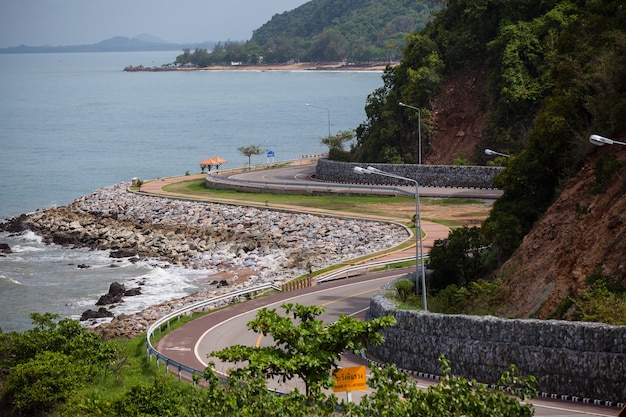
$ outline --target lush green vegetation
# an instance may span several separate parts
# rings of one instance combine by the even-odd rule
[[[406,35],[423,29],[434,13],[440,6],[438,0],[422,0],[418,1],[398,0],[390,0],[383,2],[355,0],[312,0],[293,10],[276,15],[268,22],[254,31],[252,39],[244,42],[229,41],[224,43],[218,43],[210,53],[207,49],[185,50],[176,60],[176,65],[191,65],[204,66],[229,64],[236,62],[243,64],[305,62],[338,62],[345,61],[350,63],[387,62],[400,60],[402,48],[406,45]]]
[[[584,321],[588,321],[601,322],[614,325],[624,325],[626,322],[626,288],[620,283],[610,277],[605,276],[601,271],[597,271],[588,278],[589,289],[584,292],[581,296],[575,299],[570,297],[568,301],[575,306],[574,318]]]
[[[439,291],[430,291],[427,300],[429,311],[438,313],[447,314],[490,315],[497,316],[502,316],[502,307],[506,304],[507,289],[503,287],[501,279],[497,279],[493,281],[479,279],[462,286],[451,284]],[[409,310],[423,309],[422,295],[416,294],[414,279],[404,278],[394,284],[395,293],[389,295],[398,302],[398,308]]]
[[[341,354],[345,351],[358,353],[369,344],[380,345],[384,340],[380,330],[396,323],[394,317],[382,317],[367,321],[360,321],[350,316],[342,316],[334,323],[326,324],[318,318],[325,311],[324,307],[283,304],[284,315],[277,313],[275,309],[261,309],[254,320],[248,323],[248,328],[265,336],[271,336],[274,345],[268,347],[232,346],[221,351],[211,353],[212,356],[231,362],[248,362],[247,367],[234,370],[231,375],[241,378],[247,375],[264,380],[278,376],[283,382],[298,377],[305,383],[307,397],[314,397],[322,393],[322,389],[330,389],[334,384],[331,371],[337,370]]]
[[[423,29],[435,10],[439,7],[438,1],[432,0],[411,1],[403,0],[392,0],[383,2],[354,0],[313,0],[290,12],[276,15],[266,24],[254,31],[252,40],[262,47],[267,53],[265,60],[270,63],[291,61],[334,62],[345,60],[351,62],[389,61],[399,59],[401,49],[405,44],[405,35]]]
[[[49,313],[31,315],[36,328],[22,333],[0,334],[0,416],[134,416],[139,417],[160,416],[239,416],[243,417],[260,416],[431,416],[450,415],[481,416],[533,416],[532,406],[523,404],[508,394],[453,375],[448,360],[441,358],[443,378],[439,384],[422,391],[403,373],[392,367],[380,368],[374,367],[368,385],[376,391],[364,398],[361,404],[347,403],[321,390],[332,385],[329,371],[336,366],[340,351],[360,349],[366,341],[377,343],[383,340],[377,331],[393,322],[390,316],[365,323],[344,317],[330,326],[317,319],[323,308],[288,305],[286,309],[300,319],[293,321],[270,310],[262,310],[248,326],[258,332],[271,335],[278,343],[276,348],[257,348],[235,347],[214,353],[225,358],[243,359],[240,353],[250,354],[251,363],[230,375],[226,381],[221,381],[211,368],[207,368],[199,385],[179,381],[147,361],[144,336],[128,341],[105,341],[69,318],[57,321],[58,317]],[[512,393],[522,398],[536,395],[536,380],[532,377],[522,377],[512,365],[497,385],[510,388]],[[281,397],[266,388],[266,377],[278,375],[288,379],[297,375],[308,381],[308,393],[301,393],[295,390]]]
[[[431,264],[450,276],[445,279],[457,285],[487,274],[507,260],[552,202],[565,180],[576,171],[584,157],[592,147],[587,140],[590,133],[597,132],[610,136],[626,130],[626,12],[621,1],[531,0],[504,2],[497,0],[452,0],[423,31],[411,35],[402,60],[398,66],[386,70],[383,76],[384,85],[369,96],[366,107],[367,121],[357,128],[357,144],[352,153],[352,160],[364,162],[411,163],[416,161],[417,111],[397,104],[403,101],[421,109],[422,141],[427,155],[430,134],[434,128],[432,103],[446,80],[462,72],[486,73],[486,85],[481,102],[487,118],[474,159],[481,162],[480,149],[491,148],[516,155],[506,160],[506,168],[493,184],[505,192],[497,201],[475,240],[454,236],[436,246],[431,254]],[[601,160],[597,175],[597,192],[610,183],[619,165],[608,156]],[[462,256],[463,265],[446,262],[462,252],[463,244],[473,257]],[[458,268],[468,266],[468,270],[462,278]],[[478,240],[486,249],[476,253]]]

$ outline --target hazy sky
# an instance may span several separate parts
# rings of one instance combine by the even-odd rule
[[[252,35],[252,31],[271,19],[273,15],[296,8],[309,0],[120,0],[0,0],[0,47],[18,46],[22,44],[30,46],[91,44],[116,36],[133,37],[142,34],[149,34],[174,43],[237,40],[248,40]]]

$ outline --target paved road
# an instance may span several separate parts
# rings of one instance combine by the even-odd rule
[[[407,271],[377,273],[348,280],[338,281],[287,293],[283,293],[262,299],[249,301],[208,315],[193,321],[165,336],[158,344],[158,349],[175,360],[198,369],[203,369],[209,360],[215,360],[217,371],[226,372],[229,367],[213,358],[206,358],[209,352],[234,344],[265,346],[272,341],[267,338],[263,338],[247,329],[246,325],[255,315],[259,309],[265,307],[278,309],[283,302],[296,302],[307,305],[322,305],[327,309],[322,319],[329,322],[341,315],[361,316],[368,307],[370,295],[383,285]],[[619,410],[615,408],[544,399],[534,399],[532,402],[536,411],[535,416],[615,416]],[[350,354],[345,354],[340,363],[341,367],[368,365],[365,360]],[[303,389],[302,383],[297,381],[283,385],[273,380],[270,386],[274,389],[287,391],[296,387]],[[419,387],[424,388],[435,383],[435,381],[420,378],[415,381]],[[354,391],[351,396],[356,401],[368,391]]]
[[[193,321],[169,334],[158,343],[158,350],[179,362],[197,369],[204,369],[207,362],[206,356],[209,352],[233,344],[245,344],[252,345],[270,343],[268,339],[259,339],[257,335],[249,331],[245,325],[259,309],[266,306],[276,308],[285,301],[307,304],[325,305],[328,309],[323,319],[332,320],[340,314],[353,315],[361,314],[368,308],[370,294],[385,283],[397,277],[398,271],[377,273],[348,280],[326,283],[318,286],[276,295],[258,300],[252,300],[208,315]],[[288,183],[300,183],[300,187],[312,187],[321,184],[310,176],[314,173],[314,165],[303,165],[270,170],[240,173],[232,175],[227,180],[236,183],[245,182],[270,184],[276,187],[283,187]],[[553,400],[537,399],[532,401],[538,416],[615,416],[619,410],[615,408]],[[446,196],[490,199],[497,198],[499,190],[479,190],[421,187],[419,196],[432,197],[442,197]],[[176,196],[175,194],[162,192],[161,187],[168,183],[205,176],[204,175],[173,178],[148,182],[142,188],[143,192],[163,195]],[[366,363],[356,356],[345,354],[340,366],[353,366]],[[433,223],[433,230],[426,235],[433,240],[441,234],[447,234],[446,230],[441,230]],[[417,385],[424,388],[435,382],[427,380],[418,380]],[[216,369],[224,371],[227,367],[223,364],[218,364]],[[355,392],[352,396],[356,401],[363,392]],[[430,247],[432,243],[425,241],[425,248]],[[412,192],[413,187],[406,187],[406,192]],[[423,222],[424,229],[429,226],[428,222]],[[414,254],[414,249],[406,252]],[[281,388],[278,384],[273,388]]]
[[[413,185],[393,187],[385,186],[345,184],[330,183],[314,179],[316,164],[302,164],[282,168],[232,173],[227,172],[219,175],[212,176],[213,180],[234,185],[256,186],[261,190],[271,188],[307,190],[311,191],[318,190],[337,192],[382,194],[380,195],[404,193],[412,195],[415,189]],[[472,198],[488,200],[494,200],[502,195],[502,191],[495,189],[483,189],[440,187],[427,187],[421,186],[419,192],[421,197],[450,198]]]

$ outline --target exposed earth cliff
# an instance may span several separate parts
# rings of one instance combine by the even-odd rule
[[[577,297],[588,288],[587,278],[593,274],[601,274],[626,287],[626,147],[618,145],[608,145],[600,149],[595,149],[585,161],[583,168],[565,184],[559,197],[527,236],[512,258],[497,273],[505,279],[505,285],[512,291],[507,301],[506,314],[513,317],[532,317],[545,318],[554,317],[556,310],[567,302],[568,296]],[[485,83],[485,72],[478,68],[451,77],[443,84],[439,94],[433,105],[434,118],[429,152],[425,154],[424,161],[428,164],[452,164],[457,157],[466,158],[479,153],[480,135],[486,116],[485,111],[480,105],[482,90]],[[596,164],[603,153],[612,155],[624,165],[613,175],[602,191],[593,191],[598,185],[595,174]],[[563,312],[565,318],[571,318],[571,310]],[[624,141],[624,135],[613,139]]]
[[[601,149],[587,159],[584,166],[575,177],[568,181],[562,193],[540,221],[526,237],[514,255],[501,269],[501,274],[505,279],[505,283],[511,290],[508,299],[508,313],[513,316],[547,318],[551,317],[562,303],[567,303],[568,295],[577,299],[588,286],[588,277],[595,274],[607,277],[619,284],[626,287],[626,149],[617,149]],[[622,164],[622,168],[615,174],[606,191],[593,191],[598,185],[596,178],[596,165],[603,152],[612,152]],[[565,318],[570,318],[565,311]]]

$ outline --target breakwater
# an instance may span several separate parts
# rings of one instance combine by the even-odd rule
[[[129,192],[126,184],[117,184],[99,189],[88,195],[79,198],[69,205],[40,211],[14,218],[0,225],[0,229],[11,232],[31,230],[44,238],[45,242],[74,247],[85,247],[110,251],[112,257],[134,259],[153,259],[190,268],[207,271],[207,280],[211,280],[215,273],[226,281],[218,292],[265,283],[280,285],[296,277],[322,268],[394,246],[409,237],[407,230],[396,225],[357,219],[349,219],[234,205],[169,199]],[[146,320],[136,320],[125,315],[124,322],[132,324],[131,328],[116,330],[113,335],[134,334],[144,331],[154,317],[181,306],[180,301],[159,307],[158,314],[142,313]],[[215,294],[214,286],[210,294],[198,294],[189,298],[189,302]]]
[[[444,355],[452,362],[452,371],[456,374],[485,383],[495,383],[510,364],[515,364],[523,375],[537,376],[539,392],[558,394],[558,398],[564,398],[590,402],[596,400],[622,403],[626,398],[626,326],[612,326],[599,323],[572,322],[552,320],[504,319],[491,316],[446,315],[419,311],[398,310],[395,303],[386,296],[387,289],[372,297],[369,314],[373,317],[392,315],[398,320],[396,325],[383,331],[385,343],[379,346],[370,346],[367,352],[380,361],[394,363],[400,368],[433,375],[440,375],[438,360],[439,355]]]

